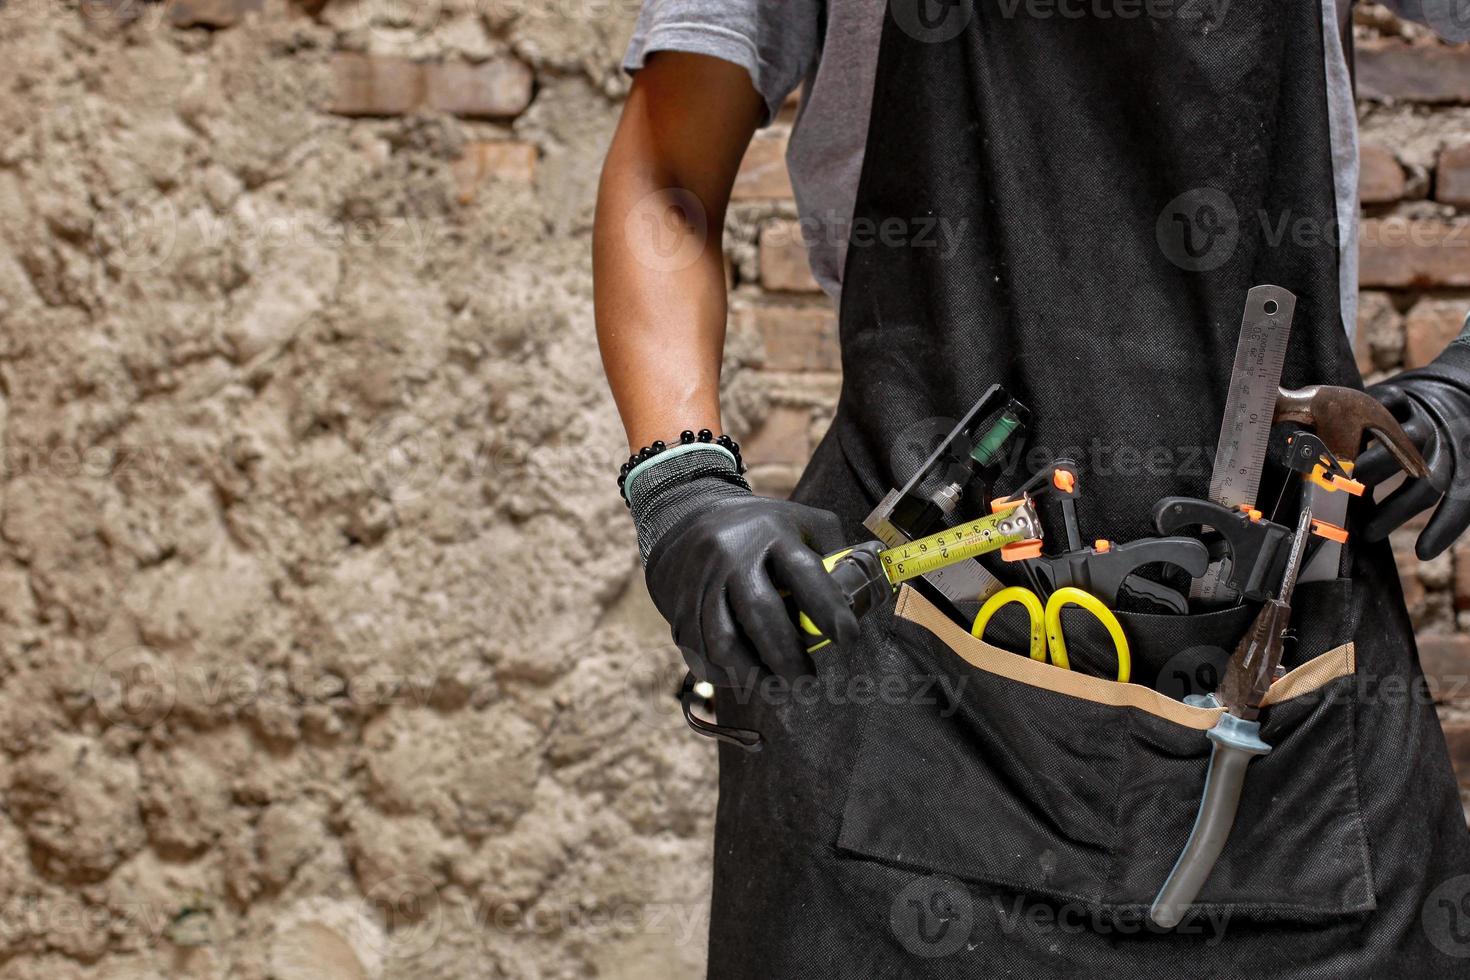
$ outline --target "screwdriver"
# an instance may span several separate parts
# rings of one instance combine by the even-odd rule
[[[822,562],[838,585],[855,615],[859,618],[890,600],[899,584],[996,550],[1007,550],[1010,557],[1021,558],[1039,550],[1042,530],[1030,498],[1019,498],[991,514],[891,548],[884,548],[880,541],[872,541],[827,555]],[[808,652],[819,650],[831,642],[805,613],[796,608],[790,595],[786,596],[788,611],[805,636]]]

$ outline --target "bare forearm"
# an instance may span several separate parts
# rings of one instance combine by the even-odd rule
[[[632,449],[676,437],[682,429],[706,427],[720,432],[719,378],[727,309],[721,235],[728,196],[740,158],[759,117],[760,103],[742,69],[709,59],[659,55],[638,77],[604,167],[594,235],[594,271],[598,337],[605,369]]]

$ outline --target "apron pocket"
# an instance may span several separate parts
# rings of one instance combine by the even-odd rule
[[[1198,808],[1211,746],[1205,735],[1220,711],[1188,706],[1140,684],[1124,684],[1043,664],[976,640],[909,588],[900,596],[897,621],[882,653],[884,671],[932,673],[944,695],[936,705],[878,701],[870,709],[836,844],[850,854],[1124,913],[1145,912],[1185,844]],[[1251,764],[1236,826],[1199,902],[1227,911],[1264,918],[1312,918],[1374,908],[1372,881],[1358,798],[1353,732],[1355,686],[1351,643],[1323,652],[1276,683],[1269,697],[1261,734],[1274,750]],[[1223,636],[1236,625],[1228,616],[1205,625]]]

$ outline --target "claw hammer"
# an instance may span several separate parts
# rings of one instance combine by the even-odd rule
[[[1350,476],[1366,434],[1378,438],[1410,477],[1427,477],[1427,466],[1422,455],[1387,408],[1366,392],[1341,386],[1317,385],[1291,390],[1279,390],[1272,422],[1293,422],[1311,428]],[[1355,481],[1336,478],[1319,466],[1305,476],[1306,505],[1314,517],[1313,531],[1326,539],[1300,575],[1302,582],[1326,580],[1338,577],[1342,544],[1348,538],[1345,528],[1349,497],[1363,494],[1365,487]]]

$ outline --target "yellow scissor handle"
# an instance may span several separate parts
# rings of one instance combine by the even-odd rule
[[[1008,587],[994,594],[982,606],[971,629],[972,636],[981,640],[990,620],[999,609],[1013,602],[1021,604],[1028,611],[1031,627],[1030,655],[1033,660],[1045,662],[1047,658],[1047,639],[1045,631],[1045,611],[1039,598],[1030,590],[1020,587]]]
[[[1126,684],[1131,676],[1131,660],[1128,642],[1121,624],[1114,613],[1096,596],[1075,587],[1063,587],[1055,591],[1049,598],[1045,608],[1045,627],[1053,664],[1064,669],[1070,669],[1061,621],[1061,610],[1068,605],[1076,605],[1088,611],[1100,621],[1110,634],[1114,642],[1118,668],[1117,681]]]

